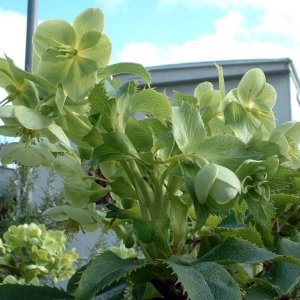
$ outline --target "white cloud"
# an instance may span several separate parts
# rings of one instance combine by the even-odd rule
[[[13,11],[5,11],[0,9],[0,45],[0,57],[4,57],[5,54],[14,60],[15,63],[20,67],[24,68],[25,56],[25,51],[26,29],[26,18],[25,16]],[[3,89],[0,88],[0,100],[4,99],[6,95]]]
[[[112,12],[117,9],[120,10],[126,10],[128,9],[128,5],[131,0],[95,0],[94,2],[102,7],[105,12]]]
[[[13,11],[6,11],[0,9],[0,42],[1,40],[0,49],[0,57],[4,57],[4,53],[5,54],[14,60],[17,65],[23,68],[24,67],[25,53],[26,28],[26,16]]]
[[[300,26],[298,18],[295,13],[289,10],[277,7],[270,12],[263,13],[260,24],[251,27],[246,21],[245,16],[242,12],[234,11],[229,12],[223,17],[216,21],[214,25],[215,31],[211,34],[203,35],[180,44],[155,45],[146,42],[130,44],[124,46],[117,56],[117,61],[134,61],[139,62],[147,66],[199,61],[211,61],[233,59],[264,58],[276,58],[289,57],[294,60],[296,68],[300,73],[300,45],[298,29]],[[178,0],[163,0],[166,1],[180,1]],[[280,11],[285,12],[281,16]]]

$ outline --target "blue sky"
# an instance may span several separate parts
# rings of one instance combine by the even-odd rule
[[[300,35],[298,31],[300,24],[296,0],[275,1],[269,0],[126,0],[39,0],[39,21],[56,18],[62,18],[70,22],[83,10],[90,7],[98,7],[103,10],[105,17],[105,31],[111,39],[113,45],[112,62],[123,61],[132,61],[139,62],[147,66],[175,63],[202,61],[212,61],[230,59],[257,58],[272,58],[289,57],[293,59],[297,69],[300,73]],[[27,4],[27,0],[0,0],[0,56],[6,53],[14,59],[18,64],[22,65],[24,54],[25,27]]]

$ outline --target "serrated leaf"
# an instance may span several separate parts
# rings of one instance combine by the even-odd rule
[[[126,126],[126,130],[125,132],[135,147],[138,151],[150,151],[151,148],[153,144],[153,141],[151,129],[149,127],[149,123],[148,119],[138,120],[131,118],[130,117],[127,121]]]
[[[103,83],[98,83],[100,84],[96,84],[94,88],[93,88],[88,97],[89,103],[90,101],[91,107],[90,114],[93,115],[103,112],[104,108],[106,104],[109,99],[106,94],[105,87],[104,89]]]
[[[103,135],[104,144],[97,146],[94,150],[93,157],[99,159],[100,161],[111,160],[135,159],[138,159],[138,155],[136,150],[126,135],[120,132],[111,132]]]
[[[187,96],[179,92],[175,91],[173,93],[175,100],[176,105],[181,105],[183,103],[187,103],[191,105],[196,106],[198,105],[198,99],[196,97],[192,96]]]
[[[210,162],[213,162],[228,168],[234,170],[239,166],[241,162],[253,155],[254,154],[246,149],[246,145],[239,139],[236,137],[228,135],[216,135],[218,136],[213,136],[206,139],[200,144],[197,154],[204,158]]]
[[[75,298],[64,291],[53,287],[45,286],[22,285],[16,284],[0,284],[0,299],[3,300],[41,300],[41,294],[43,300],[71,300]]]
[[[99,291],[105,288],[114,282],[119,280],[131,272],[143,266],[143,263],[139,264],[135,260],[131,259],[122,259],[120,258],[112,252],[107,251],[96,257],[88,264],[87,268],[83,271],[76,290],[75,295],[75,300],[92,300],[95,294]]]
[[[282,206],[285,206],[289,204],[293,204],[300,205],[300,196],[294,195],[285,194],[281,193],[283,194],[274,194],[271,196],[272,200],[274,203],[275,207],[280,208],[282,208]]]
[[[255,264],[274,259],[278,257],[278,255],[258,247],[245,240],[234,238],[229,238],[225,240],[225,241],[218,245],[209,252],[200,258],[201,261],[215,261],[219,263],[225,264],[230,263],[238,263]]]
[[[183,153],[188,154],[198,153],[200,148],[201,143],[203,142],[206,137],[206,130],[200,114],[196,108],[186,103],[184,103],[179,106],[173,107],[172,110],[172,118],[173,132],[175,140],[178,146]]]
[[[238,285],[235,281],[223,267],[213,262],[200,262],[199,260],[185,259],[181,257],[171,257],[168,263],[178,277],[178,281],[180,282],[188,296],[192,300],[223,300],[242,299],[241,293]]]
[[[260,234],[255,228],[250,226],[250,227],[239,228],[233,229],[221,229],[217,231],[221,233],[220,234],[226,238],[232,237],[233,238],[237,238],[245,240],[256,246],[261,248],[264,246],[263,243],[262,238]]]
[[[158,92],[153,89],[146,89],[137,93],[132,97],[130,101],[131,107],[131,113],[138,112],[148,114],[156,118],[163,120],[167,119],[168,121],[171,117],[171,105],[166,95],[162,93]]]
[[[270,300],[277,299],[274,297],[278,296],[277,292],[272,288],[268,286],[255,285],[248,289],[247,293],[246,300],[259,300],[257,299],[264,300]]]
[[[142,66],[142,65],[135,63],[125,63],[121,62],[123,63],[118,63],[111,65],[110,65],[103,69],[98,71],[98,77],[103,78],[107,78],[113,75],[122,74],[124,73],[131,74],[141,77],[146,83],[149,87],[150,86],[151,80],[151,76],[147,69]]]
[[[281,289],[283,293],[292,293],[296,289],[300,282],[300,266],[298,266],[289,262],[273,262],[272,266],[267,275],[267,276],[273,284],[277,286]],[[285,255],[299,259],[300,259],[300,242],[292,241],[288,239],[281,239],[278,244],[278,248],[277,250],[278,254]]]

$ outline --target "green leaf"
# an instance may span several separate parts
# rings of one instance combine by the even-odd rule
[[[229,229],[221,228],[217,230],[220,234],[226,238],[232,237],[233,238],[237,238],[245,240],[261,248],[264,246],[263,243],[262,238],[260,234],[254,227],[250,226],[250,227],[239,228],[233,229]]]
[[[156,239],[157,241],[157,235],[156,230],[152,222],[150,221],[134,218],[133,221],[133,225],[134,231],[138,239],[145,243],[150,243],[155,241]]]
[[[14,112],[15,116],[20,123],[26,128],[34,130],[37,130],[46,128],[52,124],[53,123],[52,119],[40,113],[39,112],[24,106],[15,106],[14,108]]]
[[[104,111],[104,108],[107,103],[107,102],[109,99],[106,94],[106,92],[103,83],[98,83],[100,84],[96,84],[92,91],[90,93],[88,97],[89,102],[91,106],[90,113],[92,115],[96,115]]]
[[[142,66],[142,65],[135,63],[125,63],[121,62],[123,63],[118,63],[111,65],[108,66],[103,69],[98,70],[98,77],[103,78],[108,78],[113,75],[121,74],[126,73],[135,75],[140,77],[145,81],[148,86],[150,86],[151,80],[151,76],[147,69]]]
[[[66,95],[62,87],[61,86],[60,84],[57,88],[55,96],[55,102],[59,112],[61,115],[63,112],[63,107],[65,103],[66,97]]]
[[[170,119],[171,117],[171,106],[167,96],[165,94],[158,92],[153,89],[146,89],[137,93],[132,97],[130,101],[131,107],[131,112],[138,112],[146,114],[150,114],[152,116],[161,120]]]
[[[76,182],[74,179],[74,182],[64,182],[64,192],[67,199],[71,204],[77,207],[80,207],[85,204],[89,203],[93,203],[97,202],[102,198],[108,193],[110,192],[110,188],[102,188],[99,184],[95,183],[90,184],[85,181],[80,182]]]
[[[300,196],[294,195],[285,194],[281,193],[283,194],[274,194],[271,196],[274,203],[275,207],[280,208],[289,204],[293,204],[300,205]]]
[[[71,219],[82,225],[85,225],[97,223],[99,221],[99,217],[95,212],[89,211],[91,210],[65,205],[67,206],[60,206],[49,208],[42,214],[44,215],[51,216],[53,219],[59,221],[64,220]]]
[[[175,91],[173,93],[175,100],[176,105],[181,105],[183,103],[187,103],[194,106],[197,106],[198,102],[198,99],[196,97],[192,96],[187,96],[179,92]]]
[[[46,128],[42,130],[41,129],[41,133],[46,132],[46,136],[47,138],[50,132],[50,135],[55,137],[55,139],[60,141],[68,147],[70,147],[70,142],[68,138],[65,133],[61,127],[54,123],[52,123]]]
[[[277,286],[281,289],[283,293],[291,293],[296,290],[300,282],[300,266],[298,266],[289,262],[273,262],[272,266],[267,275],[267,276],[273,284]],[[278,244],[278,247],[277,251],[279,254],[288,256],[300,259],[300,242],[296,242],[288,239],[281,239]]]
[[[275,289],[269,286],[265,285],[254,285],[247,291],[247,295],[246,300],[259,300],[257,299],[264,300],[270,300],[277,299],[274,297],[278,296],[278,295]]]
[[[53,287],[45,286],[22,285],[16,284],[0,284],[0,299],[3,300],[41,300],[41,294],[43,300],[52,300],[56,299],[59,300],[70,300],[75,298],[64,291]]]
[[[223,300],[242,299],[241,293],[238,285],[225,269],[221,266],[212,262],[201,262],[197,260],[188,259],[183,257],[171,257],[168,263],[178,277],[178,281],[180,282],[188,296],[192,300]]]
[[[151,148],[153,144],[153,141],[151,129],[149,128],[149,124],[148,119],[138,120],[131,118],[127,120],[126,127],[126,134],[129,138],[137,150],[138,151],[150,151]]]
[[[138,159],[138,154],[134,147],[126,135],[120,132],[111,132],[103,135],[104,144],[97,146],[94,150],[93,157],[99,159],[100,161],[111,160],[135,159]]]
[[[43,88],[50,93],[54,93],[55,92],[55,88],[50,82],[43,78],[35,74],[33,74],[29,72],[27,72],[15,66],[14,62],[10,58],[6,56],[7,61],[9,64],[10,69],[12,73],[15,77],[22,78],[26,79],[38,85]]]
[[[75,295],[75,300],[91,300],[95,296],[98,291],[100,291],[123,277],[133,271],[143,266],[132,259],[122,259],[110,251],[106,251],[92,260],[88,265],[86,269],[83,271],[76,290]]]
[[[64,106],[64,113],[65,111],[64,119],[62,124],[60,124],[69,138],[80,147],[84,147],[89,148],[90,146],[88,143],[83,140],[83,136],[84,137],[88,134],[91,129],[91,125],[87,117],[86,116],[77,114],[73,112],[68,108]]]
[[[17,162],[23,165],[31,167],[37,166],[41,165],[46,164],[54,158],[49,152],[44,149],[34,145],[30,145],[21,143],[9,143],[0,151],[0,155],[2,163],[8,163]]]
[[[196,108],[186,103],[181,104],[183,105],[177,106],[172,108],[172,121],[174,137],[177,144],[181,151],[186,154],[191,154],[199,152],[200,146],[206,137],[206,131],[200,114]]]
[[[122,177],[117,177],[114,181],[109,183],[110,187],[111,185],[112,191],[113,193],[124,199],[137,199],[137,195],[135,191],[131,185],[130,186],[129,182]]]
[[[1,126],[0,127],[0,135],[8,136],[11,137],[15,137],[19,136],[20,132],[19,128],[18,128],[11,126],[3,125]]]
[[[251,157],[254,154],[246,149],[246,146],[241,140],[236,137],[228,135],[216,135],[218,136],[213,136],[206,139],[200,144],[197,154],[202,157],[211,162],[221,165],[234,171],[240,164],[242,162],[247,158]]]
[[[75,184],[82,181],[85,175],[82,168],[80,163],[77,159],[70,155],[62,155],[64,156],[59,156],[55,159],[54,164],[55,169],[58,174],[62,177],[64,181],[68,181],[73,183]]]
[[[199,259],[202,261],[214,261],[223,264],[240,263],[253,264],[257,264],[266,261],[273,260],[278,257],[278,255],[258,247],[245,240],[234,238],[229,238],[225,240],[225,241],[218,245],[206,254]]]

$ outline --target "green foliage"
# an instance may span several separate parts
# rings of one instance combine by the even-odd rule
[[[67,222],[72,229],[89,231],[101,226],[102,230],[113,230],[120,241],[120,247],[113,247],[111,252],[102,253],[74,274],[69,283],[66,298],[91,299],[96,295],[105,299],[155,299],[163,297],[167,299],[284,299],[294,299],[299,291],[299,230],[300,152],[298,146],[300,139],[300,126],[298,121],[277,125],[272,110],[276,100],[276,91],[267,81],[262,70],[253,69],[246,72],[237,87],[227,92],[222,67],[218,66],[219,90],[208,82],[198,83],[192,97],[175,92],[175,102],[170,102],[166,94],[152,89],[150,73],[140,65],[133,63],[119,63],[108,66],[111,48],[110,42],[103,32],[103,15],[99,9],[88,9],[76,17],[72,25],[62,20],[47,21],[39,25],[33,39],[36,63],[33,75],[21,70],[8,58],[0,60],[0,85],[9,93],[3,104],[0,108],[0,116],[4,124],[0,129],[1,134],[21,137],[21,142],[8,144],[0,152],[1,161],[5,163],[17,162],[28,168],[35,166],[53,167],[62,178],[65,203],[48,209],[43,213],[57,221]],[[146,83],[145,87],[135,81],[124,82],[118,74],[129,73],[139,77]],[[86,166],[97,171],[91,174]],[[12,288],[3,284],[3,290]],[[95,206],[99,202],[106,205]]]
[[[62,231],[46,230],[45,225],[39,225],[32,223],[17,226],[13,225],[9,227],[8,231],[3,234],[3,242],[0,238],[0,266],[1,282],[6,283],[33,284],[38,286],[41,280],[50,279],[55,283],[58,281],[69,278],[75,272],[73,264],[78,258],[78,255],[74,249],[66,252],[66,237]]]

